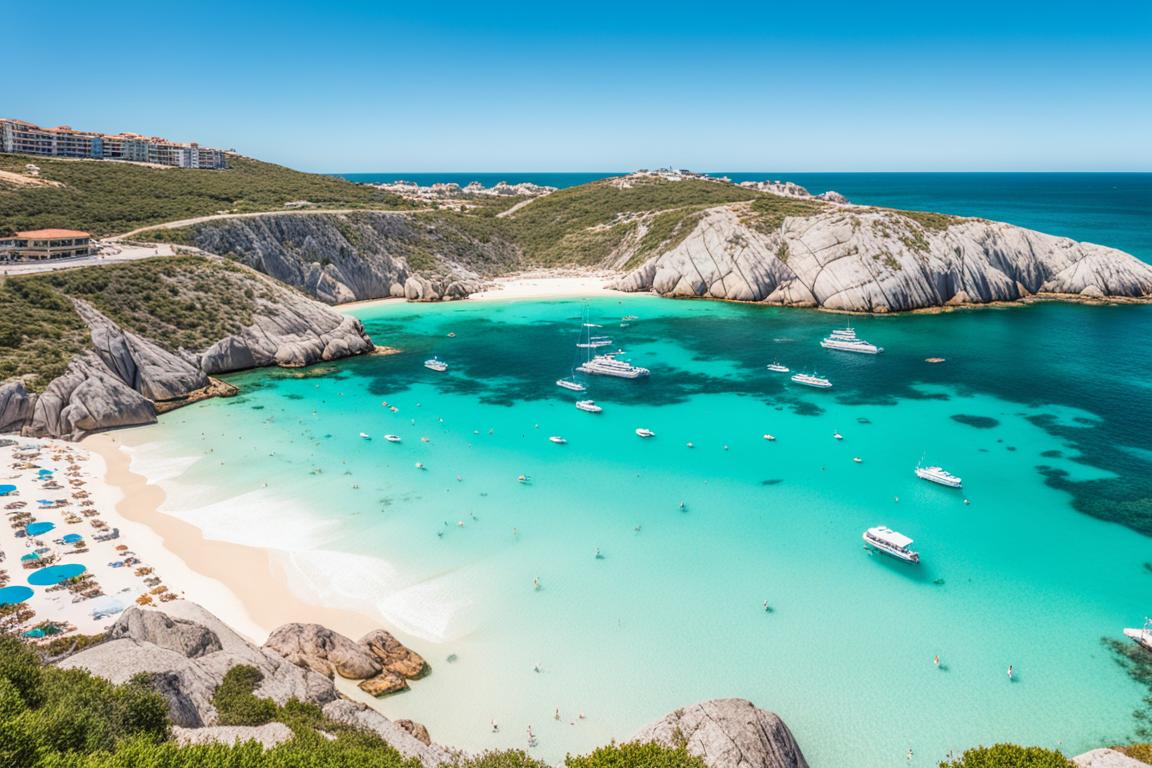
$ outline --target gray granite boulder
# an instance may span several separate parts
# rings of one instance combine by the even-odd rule
[[[807,768],[808,764],[793,736],[783,721],[775,714],[755,707],[751,702],[743,699],[718,699],[703,702],[678,710],[641,730],[631,741],[643,743],[654,742],[674,747],[683,743],[689,752],[702,758],[709,768]]]
[[[265,651],[278,655],[294,665],[331,678],[334,672],[345,678],[359,680],[373,677],[381,673],[382,667],[378,660],[365,648],[339,633],[317,624],[291,623],[277,628],[270,635],[263,647]]]
[[[339,700],[323,706],[324,715],[333,720],[366,729],[376,734],[396,749],[405,757],[418,759],[425,768],[434,768],[439,765],[453,762],[462,754],[434,743],[426,743],[404,727],[392,721],[363,704],[346,700]],[[426,730],[420,735],[426,736]]]
[[[1127,756],[1113,749],[1101,748],[1073,757],[1072,762],[1079,768],[1148,768],[1148,764],[1144,762]]]
[[[217,715],[211,699],[228,669],[240,664],[253,666],[264,675],[254,694],[282,704],[293,698],[320,705],[336,700],[337,694],[330,680],[322,675],[296,666],[274,654],[266,653],[243,638],[198,605],[185,601],[172,601],[159,610],[130,608],[123,613],[112,628],[110,641],[77,653],[59,663],[64,668],[84,668],[115,683],[122,683],[141,673],[153,676],[158,688],[169,697],[171,715],[176,725],[195,728],[215,724]],[[168,621],[139,615],[154,612],[164,615]]]
[[[16,380],[0,382],[0,433],[20,430],[30,419],[34,410],[35,396],[27,390],[23,382]]]

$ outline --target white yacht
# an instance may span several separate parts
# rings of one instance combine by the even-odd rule
[[[368,434],[364,432],[360,432],[359,434],[359,438],[367,440],[371,439],[369,434]]]
[[[1152,651],[1152,619],[1146,619],[1143,629],[1125,628],[1123,631],[1125,635],[1146,649]]]
[[[867,354],[878,354],[884,351],[882,347],[877,346],[858,337],[854,329],[850,325],[846,328],[833,330],[828,337],[824,338],[820,343],[823,348]]]
[[[791,377],[791,381],[800,384],[816,388],[828,389],[832,387],[831,383],[828,379],[812,374],[797,373]]]
[[[385,440],[392,443],[398,443],[402,441],[401,437],[399,435],[391,434],[386,434],[384,437]]]
[[[609,346],[613,343],[610,338],[603,336],[594,336],[585,341],[577,342],[576,347],[586,349],[594,349]]]
[[[907,562],[916,563],[920,562],[919,554],[909,548],[913,540],[884,526],[878,526],[866,530],[863,535],[866,545],[887,554]]]
[[[577,367],[576,371],[596,375],[601,375],[629,379],[635,379],[649,376],[650,372],[647,368],[635,366],[625,361],[617,360],[613,354],[602,354],[594,357]]]
[[[962,488],[962,479],[944,470],[942,467],[936,466],[923,467],[918,465],[915,470],[916,476],[922,479],[952,488]]]
[[[575,404],[577,409],[591,413],[601,413],[604,409],[592,400],[582,400]]]
[[[568,379],[560,379],[556,381],[557,386],[571,391],[582,392],[586,390],[586,386],[576,381]]]
[[[435,357],[424,362],[424,367],[437,372],[444,372],[448,369],[448,365],[444,362]]]
[[[562,445],[568,442],[565,437],[559,436],[552,436],[548,438],[551,443]]]
[[[636,435],[642,438],[650,438],[655,436],[655,434],[652,430],[645,428],[638,428],[634,431]]]
[[[767,365],[766,368],[770,371],[780,373],[787,373],[791,370],[786,366],[783,365],[776,362]]]

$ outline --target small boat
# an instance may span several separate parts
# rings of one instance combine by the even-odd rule
[[[952,488],[962,488],[962,479],[946,471],[941,467],[937,466],[923,467],[918,465],[915,470],[916,476],[929,481]]]
[[[635,321],[639,319],[639,317],[635,315],[625,315],[620,319],[627,322]]]
[[[369,440],[371,439],[369,434],[364,432],[360,432],[358,436],[362,439]]]
[[[601,413],[604,409],[592,400],[582,400],[575,404],[577,409],[591,413]]]
[[[858,456],[853,458],[853,462],[858,464],[862,463],[862,458]]]
[[[567,379],[560,379],[556,381],[556,385],[571,391],[581,392],[586,391],[586,386],[578,382]]]
[[[783,365],[776,362],[771,363],[766,366],[767,370],[780,373],[787,373],[791,370],[786,366]]]
[[[402,439],[399,435],[391,434],[386,434],[384,437],[385,440],[392,443],[398,443],[402,441]]]
[[[602,336],[596,336],[594,337],[590,337],[588,341],[580,342],[576,344],[576,348],[589,349],[594,349],[609,346],[613,343],[610,338]]]
[[[634,431],[636,435],[642,438],[650,438],[655,436],[655,434],[652,430],[645,428],[638,428]]]
[[[686,443],[686,447],[690,448],[694,448],[694,443],[691,441],[690,441]]]
[[[1139,629],[1125,628],[1123,631],[1124,635],[1131,639],[1139,645],[1152,652],[1152,618],[1146,620],[1143,629]]]
[[[424,367],[437,372],[444,372],[448,369],[448,365],[444,362],[435,357],[424,362]]]
[[[847,328],[833,330],[830,335],[820,342],[821,346],[827,349],[868,354],[878,354],[884,352],[883,348],[859,338],[850,324]]]
[[[841,440],[844,438],[843,437],[840,433],[836,432],[833,436],[835,440]]]
[[[415,465],[416,468],[421,470],[425,469],[425,465],[421,462],[417,462]]]
[[[790,378],[792,382],[812,387],[825,389],[833,387],[831,383],[827,378],[820,377],[814,374],[809,374],[797,373]]]
[[[767,441],[775,441],[776,439],[777,438],[773,435],[768,433],[763,434],[763,439]]]
[[[866,545],[898,559],[913,563],[920,563],[920,555],[909,548],[913,540],[884,526],[877,526],[864,531],[863,538]]]
[[[553,443],[562,445],[568,442],[565,437],[559,436],[549,436],[549,441]]]

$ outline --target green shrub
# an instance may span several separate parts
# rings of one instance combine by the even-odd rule
[[[636,743],[614,744],[598,748],[588,755],[578,756],[567,755],[565,762],[566,768],[707,768],[702,758],[689,754],[684,746],[673,748],[651,743]]]
[[[272,721],[277,715],[277,706],[272,700],[259,698],[254,695],[254,690],[263,679],[263,674],[254,667],[246,665],[238,665],[228,671],[214,694],[213,703],[217,710],[219,724],[234,726],[258,726]]]
[[[1002,743],[987,747],[979,747],[967,750],[957,760],[941,762],[939,768],[1070,768],[1074,765],[1065,756],[1058,752],[1037,747],[1024,747],[1013,744]]]

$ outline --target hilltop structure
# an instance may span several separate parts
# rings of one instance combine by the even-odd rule
[[[0,118],[0,152],[71,158],[106,159],[148,163],[182,168],[219,169],[229,167],[225,150],[202,147],[196,143],[176,143],[160,137],[148,137],[133,133],[107,134],[75,130],[69,126],[41,127],[25,121]]]
[[[0,262],[11,261],[38,261],[61,258],[88,256],[91,252],[91,235],[87,232],[64,229],[43,229],[15,233],[12,237],[0,237]]]

